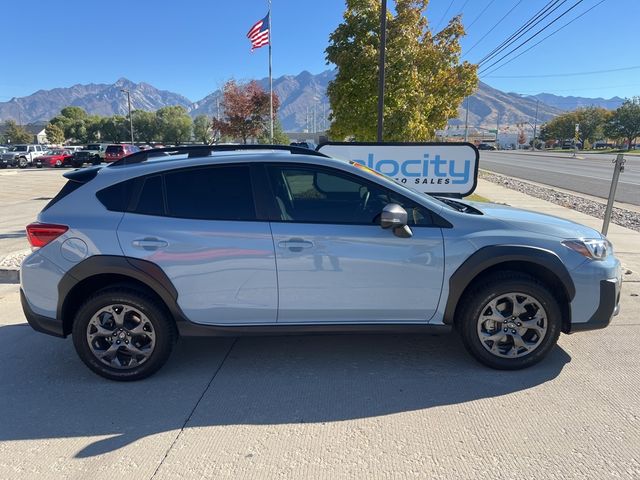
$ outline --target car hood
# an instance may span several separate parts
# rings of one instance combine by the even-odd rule
[[[565,239],[570,238],[600,238],[603,236],[599,232],[592,228],[569,220],[554,216],[521,209],[514,208],[506,205],[477,202],[464,202],[481,211],[484,215],[501,220],[511,226],[518,229]]]

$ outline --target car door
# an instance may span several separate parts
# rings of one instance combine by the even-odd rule
[[[276,322],[277,308],[277,283],[273,243],[268,221],[257,221],[248,165],[233,164],[174,170],[135,181],[130,205],[118,229],[118,237],[125,256],[150,261],[160,266],[178,291],[178,304],[188,319],[203,324],[237,325]]]
[[[426,323],[437,309],[443,283],[444,250],[441,230],[433,224],[430,212],[402,196],[364,178],[333,168],[295,164],[273,164],[266,167],[275,210],[271,225],[275,248],[279,291],[278,323]],[[408,211],[413,235],[408,238],[401,238],[379,226],[379,214],[387,203],[400,203]]]

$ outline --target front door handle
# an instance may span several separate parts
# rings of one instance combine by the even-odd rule
[[[141,248],[145,250],[154,250],[168,246],[168,242],[157,238],[146,237],[148,238],[138,239],[132,241],[132,245],[137,248]]]
[[[313,242],[309,241],[299,238],[292,238],[285,241],[280,241],[277,245],[281,248],[286,248],[293,252],[300,252],[304,249],[311,248],[314,246]]]

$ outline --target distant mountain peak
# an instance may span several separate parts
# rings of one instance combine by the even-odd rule
[[[126,97],[120,90],[124,88],[130,90],[133,109],[153,111],[168,105],[180,105],[187,109],[192,116],[203,114],[211,117],[217,115],[222,94],[218,89],[195,103],[181,95],[165,90],[161,90],[146,82],[136,83],[123,76],[110,84],[76,84],[70,87],[40,90],[26,97],[13,98],[6,102],[0,102],[0,121],[11,119],[25,123],[45,122],[56,115],[67,105],[79,106],[91,114],[103,115],[126,114]],[[564,111],[593,104],[611,109],[617,108],[623,100],[617,96],[610,99],[575,97],[565,97],[544,93],[531,96],[503,92],[480,81],[477,90],[469,99],[469,125],[495,128],[496,124],[507,125],[534,121],[537,101],[538,105],[538,123],[543,122]],[[326,94],[328,83],[335,78],[336,69],[328,69],[317,74],[305,70],[295,75],[285,75],[273,79],[274,90],[280,99],[281,105],[278,114],[285,131],[300,131],[315,128],[320,131],[328,126],[329,103]],[[450,120],[451,125],[464,125],[466,104],[460,105],[458,118]],[[268,77],[257,80],[264,89],[268,89]]]

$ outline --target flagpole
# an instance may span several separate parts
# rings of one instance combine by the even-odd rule
[[[270,97],[270,143],[273,144],[274,142],[274,123],[273,100],[273,93],[272,70],[272,41],[271,18],[271,0],[269,0],[269,10],[268,14],[269,24],[268,26],[269,30],[269,75]]]

